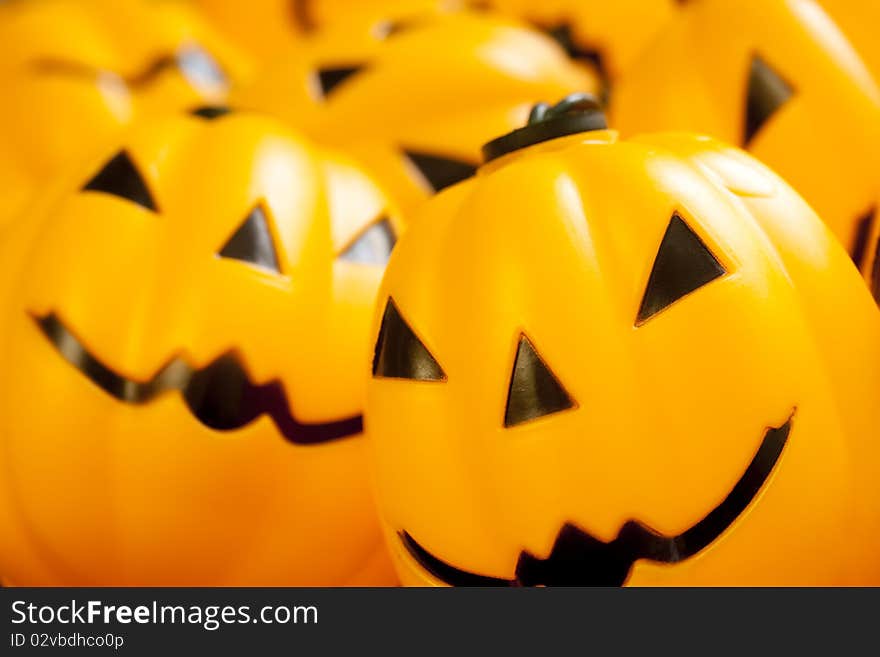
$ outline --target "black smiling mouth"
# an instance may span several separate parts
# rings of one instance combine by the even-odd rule
[[[698,553],[717,539],[749,506],[772,473],[787,442],[795,414],[794,410],[783,426],[768,428],[758,450],[742,476],[724,500],[701,520],[682,533],[671,537],[665,536],[637,521],[631,520],[624,524],[616,538],[609,542],[602,541],[572,524],[565,524],[558,534],[549,557],[542,559],[524,551],[520,554],[513,579],[491,577],[461,570],[439,559],[419,544],[405,531],[398,533],[403,546],[422,568],[440,580],[452,586],[622,586],[626,581],[634,562],[640,559],[669,564],[680,562]]]
[[[218,431],[238,430],[265,414],[272,419],[279,432],[286,440],[299,445],[314,445],[353,436],[363,432],[363,417],[359,415],[327,423],[302,423],[293,416],[282,384],[278,380],[259,385],[252,383],[237,355],[231,352],[223,355],[201,369],[194,368],[182,358],[175,358],[162,368],[148,381],[135,381],[119,375],[96,358],[63,323],[53,312],[43,317],[34,317],[37,325],[63,358],[103,391],[120,401],[133,405],[145,405],[169,390],[180,392],[189,410],[201,424]]]

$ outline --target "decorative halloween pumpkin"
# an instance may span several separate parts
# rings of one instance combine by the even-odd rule
[[[861,0],[821,0],[820,4],[839,26],[856,49],[866,64],[871,70],[876,80],[880,80],[880,48],[876,36],[876,27],[880,21],[880,3]]]
[[[530,125],[486,146],[489,161],[474,178],[429,200],[394,252],[383,282],[374,327],[376,340],[366,419],[381,511],[400,577],[408,584],[499,585],[880,584],[880,444],[877,439],[880,386],[880,316],[846,254],[804,201],[773,173],[739,150],[687,134],[650,135],[623,141],[602,128],[603,118],[582,101],[554,109],[539,106]]]
[[[2,240],[0,355],[6,384],[0,407],[0,578],[17,585],[322,585],[393,583],[363,465],[362,401],[371,313],[382,271],[400,223],[376,186],[348,160],[314,148],[271,120],[204,107],[196,116],[144,123],[77,177],[61,179],[35,215],[8,228]]]
[[[598,67],[606,81],[616,80],[657,33],[675,14],[676,0],[618,0],[611,2],[596,0],[545,0],[539,3],[532,0],[490,0],[489,4],[492,8],[524,18],[544,29],[560,42],[573,57],[591,61]]]
[[[341,22],[271,64],[235,102],[277,115],[322,142],[337,145],[358,156],[406,210],[435,192],[472,175],[479,162],[479,150],[483,142],[521,123],[536,100],[596,88],[595,77],[573,62],[553,40],[520,24],[466,12],[461,12],[395,24],[392,29],[365,37],[360,21]]]
[[[357,21],[366,31],[381,33],[388,21],[416,18],[428,14],[459,9],[463,4],[455,0],[361,0],[251,0],[247,2],[231,2],[227,0],[196,0],[196,4],[209,19],[232,40],[264,61],[269,61],[290,46],[337,22]]]
[[[33,191],[70,162],[84,155],[140,116],[162,109],[186,108],[226,100],[231,81],[244,75],[247,64],[183,6],[172,2],[151,2],[147,0],[42,0],[38,2],[11,2],[0,5],[0,42],[4,43],[0,66],[0,82],[8,92],[0,105],[0,173],[3,181],[0,196],[0,217],[14,213]]]
[[[703,0],[687,4],[674,22],[618,83],[612,101],[612,124],[627,135],[650,130],[684,129],[704,133],[738,144],[775,169],[807,199],[858,262],[864,254],[868,215],[876,196],[878,159],[880,155],[880,94],[869,73],[836,26],[813,0]]]

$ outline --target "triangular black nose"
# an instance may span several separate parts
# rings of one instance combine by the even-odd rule
[[[248,214],[246,218],[220,250],[218,255],[224,258],[238,260],[262,267],[270,271],[280,273],[278,259],[265,212],[261,206],[257,205]]]
[[[538,354],[526,335],[521,335],[510,381],[505,416],[504,426],[508,428],[535,419],[572,408],[576,405],[561,383]]]
[[[331,94],[333,90],[350,77],[361,71],[365,67],[361,66],[346,66],[348,67],[326,68],[318,70],[317,75],[322,94],[325,98]]]

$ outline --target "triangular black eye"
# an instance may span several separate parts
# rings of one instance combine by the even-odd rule
[[[369,226],[338,256],[342,260],[359,264],[378,265],[385,265],[396,242],[396,236],[387,217]]]
[[[405,156],[417,169],[435,193],[464,180],[474,175],[476,171],[476,166],[469,162],[404,149]]]
[[[326,68],[318,70],[317,76],[323,98],[326,98],[341,84],[349,78],[363,70],[364,66],[350,66],[348,67]]]
[[[533,345],[525,335],[521,335],[510,381],[504,423],[504,427],[511,427],[541,417],[573,408],[576,404],[556,377],[537,353]]]
[[[857,219],[856,232],[853,241],[851,252],[851,256],[857,267],[861,268],[864,263],[868,244],[874,224],[877,211],[876,207],[873,206]]]
[[[202,106],[191,110],[190,115],[208,120],[214,120],[223,117],[232,112],[231,108],[224,106]]]
[[[393,300],[389,298],[385,309],[379,334],[375,348],[373,364],[373,378],[392,378],[425,381],[446,381],[445,373],[438,363],[400,314]]]
[[[257,205],[249,214],[235,233],[220,250],[219,255],[224,258],[234,259],[249,263],[272,271],[280,273],[277,256],[265,212],[261,206]]]
[[[794,92],[792,87],[758,55],[754,55],[752,59],[748,85],[743,144],[747,146],[764,125],[792,96]]]
[[[678,300],[726,273],[725,269],[700,238],[676,212],[670,221],[658,251],[636,321],[636,326],[640,325]]]
[[[128,200],[154,212],[158,211],[156,205],[144,180],[126,151],[120,151],[83,187],[83,191],[91,191],[109,194]]]

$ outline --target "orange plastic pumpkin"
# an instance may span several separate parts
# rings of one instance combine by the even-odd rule
[[[597,64],[608,82],[613,82],[625,71],[662,28],[674,17],[678,3],[673,0],[616,0],[611,2],[600,0],[545,0],[538,2],[531,0],[490,0],[489,7],[526,19],[546,30],[561,42],[574,57],[586,59]]]
[[[347,159],[315,148],[270,119],[205,107],[195,116],[142,123],[113,150],[94,158],[89,168],[60,180],[30,216],[9,226],[0,244],[3,273],[0,291],[0,356],[7,385],[0,406],[0,577],[14,585],[288,585],[392,584],[395,580],[383,548],[364,465],[361,414],[370,317],[383,266],[400,226],[397,216],[373,182]]]
[[[359,21],[340,22],[275,61],[235,101],[241,105],[273,113],[322,142],[339,146],[359,157],[407,212],[429,195],[471,175],[479,161],[479,148],[486,140],[519,124],[538,99],[597,89],[596,77],[574,62],[550,38],[518,23],[467,12],[461,12],[393,24],[393,29],[366,35]]]
[[[679,16],[618,83],[612,99],[612,124],[626,134],[658,130],[688,130],[707,134],[741,146],[777,171],[805,197],[858,262],[863,258],[869,212],[877,193],[877,169],[880,164],[880,92],[861,60],[834,23],[813,0],[703,0],[686,4]]]
[[[781,179],[740,150],[687,134],[656,134],[620,141],[592,111],[576,112],[540,108],[533,124],[486,147],[491,159],[474,178],[429,200],[390,258],[374,322],[375,348],[366,419],[382,517],[400,577],[410,585],[877,585],[880,581],[880,444],[877,440],[880,386],[880,315],[846,254],[805,202]]]

